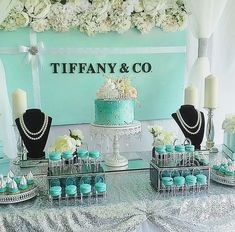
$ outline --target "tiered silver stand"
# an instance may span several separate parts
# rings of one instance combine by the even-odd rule
[[[136,121],[131,124],[121,125],[107,125],[91,124],[91,132],[94,137],[96,137],[99,135],[108,137],[113,140],[113,153],[110,155],[106,155],[104,158],[106,166],[107,165],[113,167],[120,167],[128,165],[128,160],[124,156],[120,155],[119,146],[120,148],[119,141],[119,137],[126,135],[127,136],[138,134],[141,132],[141,123],[138,121]]]

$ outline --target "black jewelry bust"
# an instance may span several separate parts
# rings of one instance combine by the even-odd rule
[[[201,126],[199,125],[195,128],[194,129],[190,129],[186,127],[190,132],[195,132],[199,129],[198,133],[194,134],[188,133],[182,125],[179,118],[178,119],[177,113],[173,113],[172,116],[180,128],[186,138],[190,139],[192,144],[195,146],[195,149],[200,149],[200,146],[202,142],[204,136],[205,120],[203,112],[200,112],[201,116]],[[182,105],[179,110],[180,113],[183,119],[186,124],[192,127],[192,126],[196,125],[198,118],[198,112],[194,107],[193,105]]]
[[[45,128],[42,132],[37,135],[32,135],[25,133],[20,122],[20,118],[17,118],[15,121],[20,134],[26,148],[28,152],[27,154],[27,158],[30,159],[41,159],[45,158],[45,154],[44,150],[48,137],[49,131],[51,126],[52,118],[48,116],[48,119],[47,124],[45,124]],[[33,133],[40,131],[45,121],[45,117],[47,117],[40,109],[28,109],[23,115],[23,119],[24,123],[28,130],[29,131]],[[40,136],[41,135],[40,139],[34,140],[30,138],[36,138]]]

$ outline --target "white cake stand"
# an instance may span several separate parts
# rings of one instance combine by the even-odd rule
[[[113,138],[113,154],[105,156],[104,158],[105,162],[106,165],[114,167],[119,167],[128,165],[128,161],[125,157],[120,155],[119,148],[119,137],[125,135],[133,135],[137,134],[141,132],[141,124],[139,121],[135,121],[131,124],[123,125],[122,126],[116,125],[107,125],[91,124],[91,131],[94,136],[101,135],[107,136],[111,138]]]

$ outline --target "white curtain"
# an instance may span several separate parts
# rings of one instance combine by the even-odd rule
[[[224,119],[226,114],[235,114],[235,25],[235,0],[228,0],[226,7],[215,31],[213,35],[212,42],[211,70],[213,74],[219,78],[219,103],[218,108],[214,111],[215,133],[215,143],[219,144],[223,143],[223,138],[222,123]]]
[[[210,39],[210,51],[209,58],[211,66],[211,73],[216,76],[219,80],[219,103],[217,108],[214,113],[215,139],[216,144],[223,144],[223,136],[222,123],[224,119],[226,114],[235,114],[235,26],[234,28],[235,20],[235,0],[228,0],[226,5],[221,15],[222,8],[218,9],[220,16],[220,21],[217,20],[217,26],[214,25],[213,35]],[[189,71],[194,62],[197,58],[197,41],[190,31],[188,34],[187,53],[187,67]],[[203,68],[199,68],[200,72],[203,73]],[[205,30],[205,34],[209,35],[208,34],[208,30]],[[206,0],[202,0],[205,2],[211,2]],[[213,0],[216,4],[217,0]],[[198,59],[196,63],[199,63]],[[199,67],[202,65],[196,65]],[[200,77],[198,73],[198,78]]]
[[[6,83],[5,72],[3,64],[0,59],[0,138],[3,142],[4,149],[5,155],[12,159],[16,157],[17,155],[17,146],[14,129],[13,126],[12,111],[10,106],[7,88]]]
[[[208,51],[207,53],[209,39],[213,33],[220,18],[226,4],[227,0],[187,0],[189,13],[190,11],[189,24],[189,29],[192,33],[197,40],[198,38],[198,50],[197,59],[191,69],[189,73],[188,81],[187,85],[192,85],[198,88],[199,96],[200,96],[199,103],[199,108],[203,108],[204,96],[204,78],[211,73],[210,68],[210,63],[208,57]]]

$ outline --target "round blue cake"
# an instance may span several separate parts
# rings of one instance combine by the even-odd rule
[[[129,124],[133,123],[134,119],[134,100],[132,99],[120,99],[122,100],[116,99],[108,100],[100,99],[96,99],[95,102],[95,122],[96,124],[107,125],[122,125]]]

